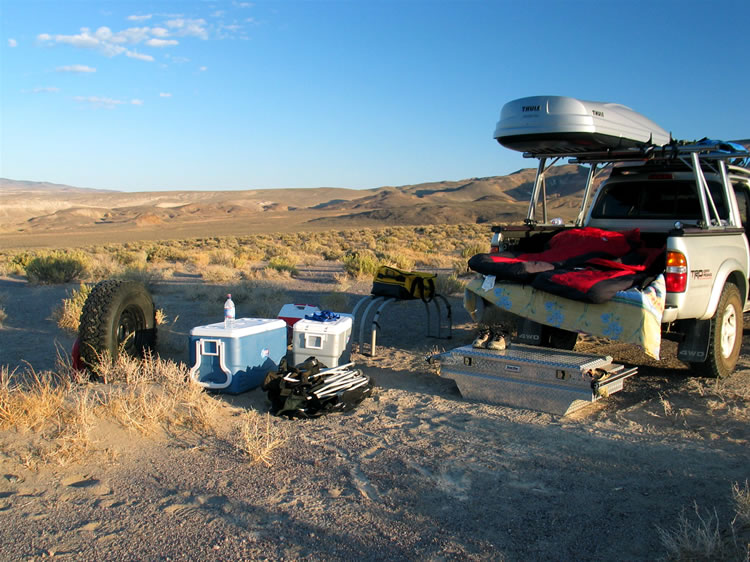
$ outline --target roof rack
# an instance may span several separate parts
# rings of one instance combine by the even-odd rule
[[[589,172],[582,199],[580,210],[575,222],[578,226],[582,225],[595,178],[616,162],[644,162],[675,163],[680,162],[688,167],[694,175],[698,190],[702,215],[705,228],[717,228],[723,226],[704,173],[704,169],[720,175],[725,188],[729,190],[728,165],[735,175],[743,175],[738,165],[746,167],[750,161],[750,152],[746,146],[735,142],[726,142],[705,139],[690,143],[674,141],[664,146],[648,145],[641,147],[627,149],[571,153],[565,154],[525,153],[524,156],[538,158],[539,162],[525,223],[532,226],[539,223],[536,217],[536,208],[541,196],[542,210],[542,223],[547,224],[547,203],[545,173],[562,158],[571,158],[570,163],[589,165]],[[733,208],[731,224],[739,224],[739,211]]]
[[[593,152],[547,153],[527,152],[522,155],[526,158],[571,158],[570,163],[577,164],[616,162],[662,160],[670,160],[679,159],[697,153],[699,158],[703,160],[750,160],[750,151],[738,143],[707,140],[697,142],[689,143],[673,142],[663,146],[648,145],[643,147],[620,150],[592,151]]]

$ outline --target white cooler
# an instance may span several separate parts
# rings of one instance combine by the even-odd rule
[[[314,356],[322,363],[328,367],[334,367],[350,362],[351,347],[350,343],[353,320],[351,315],[340,314],[338,320],[324,322],[307,319],[300,320],[294,324],[292,341],[293,361],[295,366],[302,363],[309,357]]]

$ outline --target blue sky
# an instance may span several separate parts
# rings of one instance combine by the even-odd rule
[[[506,174],[535,164],[500,146],[491,138],[502,104],[518,97],[551,94],[622,103],[648,116],[679,138],[750,138],[750,78],[747,71],[749,2],[745,0],[619,1],[351,1],[68,1],[2,0],[0,7],[0,177],[130,191],[186,189],[243,189],[289,187],[339,187],[366,188]]]

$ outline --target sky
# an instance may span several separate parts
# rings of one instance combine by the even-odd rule
[[[0,0],[0,177],[124,191],[246,189],[297,187],[373,188],[508,174],[537,163],[497,144],[492,135],[503,104],[519,97],[551,94],[624,104],[652,119],[679,139],[717,138],[726,140],[750,138],[750,75],[747,71],[749,2],[745,0],[579,0],[494,1],[464,0],[294,1]]]

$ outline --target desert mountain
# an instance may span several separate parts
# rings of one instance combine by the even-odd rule
[[[64,245],[61,239],[72,245],[81,240],[108,242],[154,238],[161,239],[331,228],[359,226],[374,227],[383,225],[479,223],[506,222],[522,219],[526,211],[535,173],[534,169],[522,169],[510,175],[361,190],[340,188],[276,189],[233,191],[201,191],[125,192],[82,188],[43,182],[20,181],[0,178],[0,247],[20,247],[34,245]],[[573,165],[553,167],[548,174],[547,187],[551,211],[565,218],[572,218],[579,200],[584,171]]]

